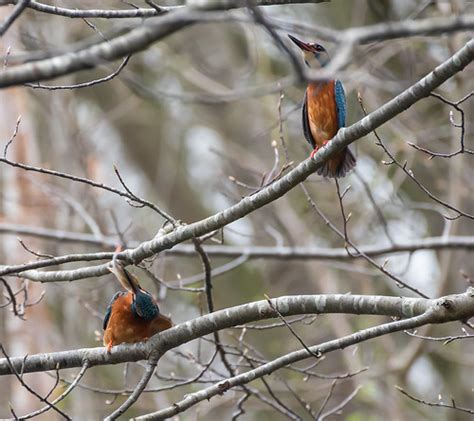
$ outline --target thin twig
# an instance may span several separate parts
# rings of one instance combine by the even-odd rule
[[[46,254],[42,254],[34,251],[29,248],[24,242],[24,241],[19,238],[17,240],[24,249],[31,254],[39,258],[45,258],[52,259],[55,257],[52,255]]]
[[[372,205],[376,213],[381,225],[386,237],[389,240],[390,244],[395,245],[395,241],[389,231],[388,223],[381,209],[377,203],[373,195],[369,185],[364,179],[362,175],[355,169],[354,173],[355,175],[362,185]]]
[[[120,65],[114,72],[107,76],[87,82],[69,85],[48,85],[40,84],[39,82],[35,83],[25,83],[25,86],[35,89],[41,89],[54,91],[55,90],[68,90],[84,88],[93,86],[102,83],[107,82],[113,79],[120,74],[120,73],[127,64],[130,59],[131,55],[127,55]]]
[[[11,304],[12,308],[13,314],[23,320],[25,320],[23,316],[24,316],[24,314],[19,312],[17,306],[16,298],[14,293],[10,286],[4,278],[0,277],[0,282],[2,282],[7,292],[10,302],[6,304]]]
[[[165,212],[160,209],[154,204],[133,194],[105,185],[83,177],[76,176],[62,172],[39,167],[37,167],[12,161],[4,157],[0,157],[0,162],[2,162],[13,167],[25,170],[48,175],[84,184],[97,188],[105,190],[139,203],[152,209],[158,213],[164,218],[171,223],[175,220]]]
[[[407,169],[406,163],[402,164],[399,162],[384,143],[374,127],[373,132],[377,140],[377,145],[380,146],[389,157],[391,161],[385,163],[386,165],[390,165],[394,164],[404,172],[410,179],[414,181],[417,186],[429,197],[434,201],[443,206],[451,210],[452,210],[458,214],[454,219],[462,215],[470,219],[474,219],[474,215],[463,211],[438,198],[423,184],[415,177],[412,170]],[[358,99],[365,116],[369,115],[366,110],[363,101],[362,97],[359,93]],[[450,220],[450,217],[444,217]]]
[[[429,406],[434,407],[438,407],[457,410],[458,411],[471,414],[474,414],[474,409],[473,409],[462,407],[457,406],[454,400],[452,398],[452,402],[449,406],[449,404],[445,404],[441,402],[429,402],[418,398],[412,395],[407,392],[402,388],[398,386],[394,386],[398,391],[412,400],[419,403]]]
[[[433,341],[438,341],[443,342],[443,345],[446,345],[452,342],[459,340],[470,339],[474,339],[474,335],[470,334],[467,334],[455,336],[435,337],[419,335],[415,333],[412,333],[408,331],[404,332],[410,336],[415,337],[421,339]]]
[[[133,392],[126,400],[123,404],[118,407],[115,411],[108,416],[103,419],[106,421],[112,421],[116,419],[126,412],[137,400],[143,392],[145,388],[152,376],[155,370],[159,357],[151,357],[148,362],[146,370]]]
[[[301,183],[301,187],[310,205],[325,222],[328,227],[347,243],[345,245],[346,251],[351,258],[362,257],[372,265],[397,283],[400,288],[404,287],[414,292],[420,296],[428,299],[428,296],[402,280],[391,272],[386,269],[383,265],[379,265],[375,260],[370,257],[359,248],[350,240],[347,237],[347,231],[346,235],[339,230],[320,209],[310,195],[305,185]],[[347,244],[348,244],[355,250],[357,254],[352,253],[348,251]],[[343,205],[339,195],[340,205],[343,209]],[[343,219],[347,222],[344,214]]]
[[[208,309],[209,313],[214,312],[214,306],[212,292],[212,269],[210,261],[201,244],[200,239],[194,237],[193,242],[195,249],[201,260],[205,275],[205,290],[207,302]],[[223,363],[230,375],[235,375],[235,371],[228,360],[220,339],[219,333],[217,331],[212,333],[215,341],[216,347]]]
[[[331,385],[327,394],[322,404],[321,405],[315,418],[320,421],[320,417],[322,413],[333,393],[335,387],[337,383],[337,380],[334,380]]]
[[[21,115],[19,115],[17,119],[14,131],[8,142],[6,144],[4,148],[4,150],[3,157],[6,158],[7,156],[9,146],[12,144],[16,137],[18,133],[19,127],[21,120]]]
[[[320,416],[318,421],[322,421],[329,416],[337,413],[342,409],[355,397],[362,387],[363,386],[358,386],[351,394],[340,403],[333,408],[324,413]]]
[[[6,352],[2,344],[0,344],[0,350],[4,356],[11,371],[15,376],[22,386],[29,392],[36,397],[42,402],[49,406],[50,408],[54,410],[64,418],[67,420],[72,420],[72,418],[58,408],[52,403],[45,398],[44,398],[26,384],[11,362],[9,356]]]
[[[270,298],[265,294],[265,297],[269,305],[272,309],[282,321],[292,334],[300,343],[307,352],[312,355],[317,359],[321,358],[322,355],[317,353],[313,353],[310,349],[302,339],[296,332],[292,327],[286,320],[278,310],[272,302]]]
[[[243,407],[244,403],[248,400],[251,395],[247,392],[237,401],[236,407],[236,411],[233,412],[232,415],[231,421],[237,421],[240,416],[245,414],[245,411]]]

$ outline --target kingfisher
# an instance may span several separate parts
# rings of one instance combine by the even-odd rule
[[[171,319],[161,314],[156,301],[151,294],[141,287],[136,276],[126,270],[121,262],[117,261],[116,252],[112,260],[107,267],[110,272],[113,273],[120,283],[128,292],[120,291],[115,294],[107,308],[103,323],[104,335],[103,342],[109,354],[113,346],[123,343],[132,343],[145,341],[157,333],[167,329],[173,326]]]
[[[346,113],[346,99],[342,83],[338,80],[310,82],[306,89],[303,103],[302,114],[303,131],[307,142],[314,148],[310,155],[312,159],[317,151],[328,143],[336,134],[340,128],[345,127]],[[328,178],[335,178],[344,177],[356,164],[356,160],[351,150],[347,147],[325,163],[316,173]],[[308,67],[319,69],[325,67],[330,61],[329,54],[321,44],[304,42],[289,34],[287,36],[302,50],[304,61]]]

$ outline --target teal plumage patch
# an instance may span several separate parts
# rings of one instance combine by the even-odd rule
[[[335,81],[334,90],[335,98],[337,115],[339,128],[345,127],[346,117],[346,99],[344,89],[342,83],[338,80]]]
[[[132,312],[138,317],[142,318],[146,321],[151,321],[159,315],[159,310],[153,298],[149,293],[139,290],[135,295],[135,297],[131,305]]]

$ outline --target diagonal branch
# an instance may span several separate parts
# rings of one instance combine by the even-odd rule
[[[0,37],[4,35],[14,22],[23,12],[30,2],[30,0],[19,0],[16,4],[11,14],[5,20],[0,26]]]
[[[43,402],[67,420],[73,420],[68,415],[52,403],[47,400],[47,397],[43,397],[37,392],[28,385],[23,379],[23,371],[20,367],[20,370],[13,365],[10,358],[6,352],[2,344],[0,342],[0,352],[4,355],[4,359],[7,365],[11,371],[15,376],[22,386],[30,393],[34,396],[38,398],[42,402]]]
[[[311,159],[307,159],[281,178],[253,195],[246,197],[236,204],[218,213],[203,220],[187,225],[181,226],[170,233],[155,238],[142,244],[134,249],[124,251],[117,256],[123,260],[129,260],[136,263],[194,237],[198,237],[221,228],[278,199],[314,173],[322,164],[350,144],[364,136],[402,112],[423,98],[429,95],[431,91],[439,86],[455,74],[465,68],[474,58],[474,40],[470,40],[465,46],[423,78],[391,100],[356,123],[345,129],[340,129],[335,137]],[[108,273],[107,264],[94,267],[78,269],[71,271],[57,272],[46,275],[57,281],[69,281],[86,277],[106,275]]]
[[[148,362],[145,372],[142,377],[140,381],[135,388],[132,394],[127,398],[125,402],[121,405],[111,414],[105,418],[105,421],[111,421],[115,420],[119,417],[131,407],[137,400],[143,392],[154,372],[158,362],[158,358],[154,356]]]
[[[87,360],[85,360],[83,365],[80,371],[75,378],[63,392],[56,398],[51,402],[51,405],[55,405],[65,399],[77,386],[89,367]],[[21,419],[28,419],[33,418],[46,412],[52,408],[49,406],[45,406],[45,407],[21,417]]]
[[[171,248],[178,244],[194,237],[198,237],[221,228],[278,199],[304,180],[318,169],[325,161],[351,143],[372,131],[398,114],[404,111],[421,99],[429,95],[431,91],[439,86],[470,63],[474,57],[474,40],[470,40],[464,47],[422,79],[394,98],[353,125],[345,129],[341,129],[329,144],[325,147],[320,149],[313,159],[307,159],[281,178],[253,195],[246,197],[236,204],[218,213],[203,220],[187,225],[181,226],[170,233],[158,236],[151,240],[143,243],[134,249],[125,251],[119,254],[119,258],[137,263],[160,252]],[[65,271],[42,273],[34,273],[24,272],[24,276],[44,282],[49,281],[70,281],[95,276],[101,276],[108,273],[107,264],[97,266]],[[0,276],[21,271],[22,267],[12,267],[0,269]],[[44,262],[35,262],[36,268],[48,265]]]

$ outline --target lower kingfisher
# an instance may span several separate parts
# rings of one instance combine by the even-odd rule
[[[116,293],[107,308],[103,323],[104,334],[103,343],[109,353],[113,346],[123,343],[132,343],[145,341],[157,333],[167,329],[173,326],[171,319],[161,314],[157,304],[152,295],[141,287],[136,276],[126,270],[122,264],[116,258],[116,254],[108,266],[108,270],[115,275],[119,282],[128,292],[121,291]]]
[[[305,138],[313,148],[311,159],[320,148],[327,144],[336,134],[340,128],[345,126],[346,114],[346,99],[342,83],[338,80],[311,82],[306,88],[302,112],[303,129]],[[344,177],[356,164],[356,159],[348,147],[323,164],[317,173],[325,177],[332,178]],[[327,65],[330,60],[326,49],[318,43],[307,43],[300,40],[291,35],[287,36],[302,50],[305,63],[312,68],[321,68]]]

